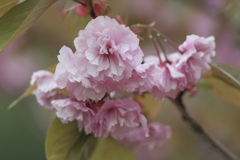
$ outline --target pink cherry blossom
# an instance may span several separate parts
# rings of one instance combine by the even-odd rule
[[[137,151],[143,148],[148,149],[146,150],[151,150],[158,147],[162,146],[171,136],[171,130],[169,126],[166,126],[156,122],[151,122],[153,123],[149,123],[147,126],[149,130],[149,135],[147,138],[145,135],[145,128],[141,127],[136,128],[126,133],[124,137],[121,141],[124,144],[128,147]]]
[[[170,62],[171,63],[167,63],[165,60],[163,55],[161,55],[162,61],[163,59],[163,64],[160,64],[159,60],[157,56],[153,56],[147,57],[144,59],[147,65],[147,63],[150,63],[155,64],[154,84],[153,87],[152,91],[154,95],[155,98],[163,98],[167,96],[170,97],[174,98],[179,91],[185,89],[183,88],[187,87],[182,84],[183,83],[185,79],[185,75],[176,68],[175,65],[179,58],[180,57],[178,53],[168,54],[168,59]]]
[[[127,92],[132,92],[137,91],[141,93],[146,92],[151,92],[153,87],[154,87],[156,79],[156,77],[160,77],[161,72],[160,68],[156,65],[151,63],[146,63],[138,65],[133,71],[133,73],[132,75],[127,81],[123,83],[118,85],[119,87],[118,91],[123,91],[123,90]]]
[[[196,36],[198,35],[189,35],[191,36],[187,36],[186,40],[183,44],[179,46],[179,50],[183,52],[183,54],[177,63],[176,66],[181,72],[185,74],[186,78],[188,84],[196,84],[200,78],[201,77],[201,73],[205,71],[210,69],[209,63],[211,62],[211,58],[216,55],[215,50],[215,46],[214,37],[211,36],[207,38]]]
[[[56,90],[57,88],[58,90],[57,85],[53,79],[53,74],[50,72],[42,70],[36,72],[34,72],[31,78],[31,80],[30,84],[36,86],[36,88],[33,92],[33,93],[36,97],[39,104],[47,108],[52,108],[51,105],[51,101],[57,99],[63,98],[65,96],[62,94],[57,92]]]
[[[70,48],[63,46],[58,57],[59,63],[57,66],[54,76],[56,82],[60,88],[66,88],[70,95],[74,96],[79,100],[85,100],[89,98],[95,100],[101,100],[105,94],[117,89],[118,84],[126,82],[132,75],[135,68],[141,64],[143,55],[142,51],[139,46],[139,40],[135,34],[127,27],[121,25],[115,20],[108,17],[100,16],[89,22],[85,29],[80,31],[78,36],[74,42],[76,49],[75,54]]]
[[[56,82],[59,88],[64,88],[68,91],[69,96],[74,97],[78,100],[96,99],[99,100],[107,93],[109,89],[108,85],[97,83],[91,79],[87,73],[87,65],[82,61],[77,62],[83,66],[78,66],[76,59],[77,60],[78,55],[73,53],[71,49],[65,46],[63,46],[60,51],[60,55],[58,55],[58,58],[59,62],[56,68],[54,75],[54,79]]]
[[[66,90],[68,91],[69,95],[69,96],[74,97],[78,100],[85,100],[89,99],[96,100],[101,100],[108,92],[107,88],[108,89],[109,88],[108,84],[105,84],[97,83],[89,81],[87,84],[79,83],[68,83]]]
[[[95,19],[91,20],[88,24],[85,29],[80,31],[78,37],[74,41],[75,46],[77,50],[76,54],[81,57],[82,54],[86,62],[87,68],[86,72],[91,76],[95,78],[99,81],[104,80],[108,81],[110,84],[114,81],[119,81],[123,79],[129,78],[132,74],[132,70],[138,65],[142,62],[143,53],[139,46],[139,40],[135,34],[127,27],[123,25],[118,24],[117,20],[104,16],[100,16]]]
[[[92,130],[93,134],[97,137],[106,137],[109,135],[116,139],[120,139],[123,138],[124,134],[130,130],[137,127],[141,125],[145,128],[145,134],[148,134],[148,130],[146,127],[147,120],[146,119],[141,113],[141,109],[139,105],[135,102],[127,99],[122,99],[124,100],[105,100],[105,102],[100,108],[97,112],[94,118],[92,125]]]
[[[168,96],[174,98],[175,98],[176,95],[178,91],[182,90],[181,89],[179,85],[184,79],[185,78],[184,74],[177,70],[174,66],[167,63],[165,65],[161,67],[162,74],[161,75],[157,80],[155,87],[153,91],[155,97],[158,96],[163,99],[161,92],[165,93],[163,94],[164,96]]]
[[[70,98],[66,98],[66,99],[53,100],[52,103],[53,108],[56,110],[56,114],[58,118],[60,118],[63,123],[66,123],[75,120],[78,122],[78,127],[80,131],[84,129],[87,134],[91,133],[91,123],[95,114],[96,111],[95,111],[93,106],[90,107],[86,106],[86,104],[84,102],[75,100]]]

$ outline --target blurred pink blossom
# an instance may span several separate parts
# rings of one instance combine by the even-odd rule
[[[217,29],[217,25],[216,21],[214,21],[213,17],[209,16],[210,15],[204,12],[196,12],[196,13],[189,15],[191,20],[187,21],[188,25],[188,31],[191,33],[197,34],[198,35],[207,36],[211,34]]]
[[[149,137],[145,137],[145,132],[143,127],[139,127],[132,130],[125,134],[124,138],[119,142],[122,143],[129,148],[135,150],[137,154],[137,160],[147,160],[145,159],[152,160],[159,160],[160,157],[162,157],[161,147],[170,139],[171,135],[171,130],[169,126],[162,125],[162,124],[157,122],[153,122],[148,124],[149,133]]]
[[[220,63],[229,64],[227,65],[233,66],[240,69],[240,65],[239,61],[240,57],[240,49],[237,42],[238,34],[234,33],[237,32],[230,26],[226,26],[222,28],[221,32],[218,36],[217,40],[217,44],[218,44],[216,48],[218,54],[217,55],[214,60]]]
[[[37,52],[30,49],[20,49],[24,40],[25,39],[21,38],[21,42],[18,40],[13,43],[10,45],[4,50],[0,52],[0,72],[1,76],[0,83],[0,90],[13,94],[20,94],[28,84],[31,74],[40,66],[41,60],[33,54],[33,52]]]
[[[94,117],[94,119],[92,125],[92,130],[93,134],[97,137],[106,137],[109,135],[116,139],[122,139],[124,136],[124,134],[132,129],[140,126],[141,125],[144,127],[143,131],[145,135],[148,135],[147,122],[146,118],[140,113],[141,109],[139,105],[135,102],[127,99],[124,99],[120,100],[105,100],[105,102],[99,109]]]

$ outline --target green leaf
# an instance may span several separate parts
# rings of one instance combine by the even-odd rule
[[[16,5],[17,5],[17,4],[19,0],[1,0],[0,3],[0,17],[1,17],[8,11],[13,7]]]
[[[57,118],[55,118],[48,131],[45,145],[46,153],[47,160],[80,160],[81,157],[83,157],[85,151],[83,150],[87,148],[88,141],[93,137],[90,135],[86,135],[84,132],[80,133],[77,126],[77,122],[76,121],[65,124],[64,124]]]
[[[0,46],[0,51],[2,50],[9,44],[14,40],[19,37],[28,29],[32,26],[37,19],[38,18],[42,15],[47,8],[57,0],[26,0],[26,1],[16,6],[9,11],[0,18]]]
[[[240,90],[240,70],[238,70],[229,66],[221,64],[215,64],[211,65],[211,72],[213,76],[221,80],[231,86],[236,88]]]
[[[89,160],[135,160],[135,154],[134,152],[130,150],[125,148],[114,140],[115,139],[109,138],[100,138],[98,141],[98,143],[94,151],[94,152]]]
[[[201,87],[202,89],[206,89],[210,90],[213,94],[223,99],[228,102],[237,106],[240,106],[240,100],[239,102],[240,92],[240,71],[231,67],[221,64],[215,64],[211,66],[211,71],[210,71],[207,73],[205,75],[202,82],[200,82],[201,86],[208,86],[206,87]]]
[[[200,83],[203,83],[208,86],[210,86],[210,87],[206,89],[210,91],[216,96],[219,97],[224,100],[236,106],[239,106],[240,108],[240,101],[239,99],[240,95],[240,91],[234,87],[233,87],[221,80],[215,77],[209,77],[205,79]]]

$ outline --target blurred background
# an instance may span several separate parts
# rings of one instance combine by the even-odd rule
[[[31,96],[21,102],[11,110],[7,110],[7,106],[20,95],[29,84],[30,79],[32,72],[50,67],[53,64],[57,63],[57,57],[59,49],[65,44],[73,49],[73,39],[70,35],[62,14],[60,10],[63,7],[64,1],[59,1],[47,10],[30,30],[0,53],[0,160],[46,160],[44,152],[44,143],[47,129],[54,116],[52,112],[40,107],[33,96]],[[115,0],[108,0],[112,10],[110,16],[114,18],[118,13],[124,19],[128,17],[129,25],[136,23],[143,23],[148,24],[154,21],[156,22],[156,27],[178,45],[182,43],[188,34],[195,34],[206,37],[212,35],[216,37],[216,46],[217,54],[214,60],[215,62],[227,64],[236,68],[240,69],[240,2],[237,0],[123,0],[119,1]],[[195,97],[191,98],[186,94],[185,101],[190,113],[209,133],[220,141],[240,157],[240,138],[239,134],[240,130],[240,103],[233,103],[225,101],[209,91],[200,89],[198,93]],[[167,160],[223,160],[223,158],[208,144],[191,131],[191,129],[182,122],[180,114],[169,101],[165,100],[156,119],[157,120],[172,127],[172,139],[159,151],[160,159]],[[141,45],[145,54],[156,54],[151,43],[146,39]],[[173,49],[166,45],[167,51],[172,53]],[[82,18],[78,17],[71,20],[78,21]],[[70,16],[64,19],[67,22]],[[87,25],[84,22],[82,26]]]

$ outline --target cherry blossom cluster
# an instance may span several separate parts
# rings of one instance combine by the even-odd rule
[[[84,30],[80,30],[78,37],[74,39],[75,51],[65,46],[62,47],[58,56],[59,62],[54,73],[46,71],[38,71],[34,73],[31,80],[31,84],[36,86],[34,93],[39,103],[47,108],[54,110],[63,123],[76,120],[80,131],[84,130],[88,134],[92,134],[97,137],[104,137],[111,136],[116,139],[121,140],[127,139],[129,146],[146,146],[152,147],[160,145],[162,141],[169,138],[170,132],[169,128],[156,123],[147,125],[147,119],[141,112],[141,106],[130,98],[116,98],[115,95],[129,93],[133,95],[138,93],[142,94],[149,92],[153,94],[155,98],[171,97],[174,98],[178,92],[187,89],[191,86],[196,85],[202,73],[210,68],[211,57],[215,55],[215,45],[213,37],[204,38],[194,35],[187,36],[186,41],[178,47],[180,52],[169,54],[166,59],[163,55],[145,57],[139,45],[139,39],[137,35],[133,33],[131,29],[111,18],[104,16],[100,16],[90,21]]]
[[[201,77],[202,72],[206,71],[210,69],[209,63],[211,62],[211,58],[215,55],[215,40],[213,36],[206,38],[200,37],[196,35],[190,35],[186,38],[185,42],[178,47],[180,52],[171,53],[167,55],[167,61],[162,54],[161,56],[162,63],[157,56],[147,57],[145,59],[146,63],[144,64],[154,65],[155,71],[151,73],[157,74],[156,72],[159,74],[158,77],[152,75],[154,84],[146,91],[152,91],[155,97],[159,98],[168,97],[175,98],[178,92],[186,89],[190,89],[197,84]]]

